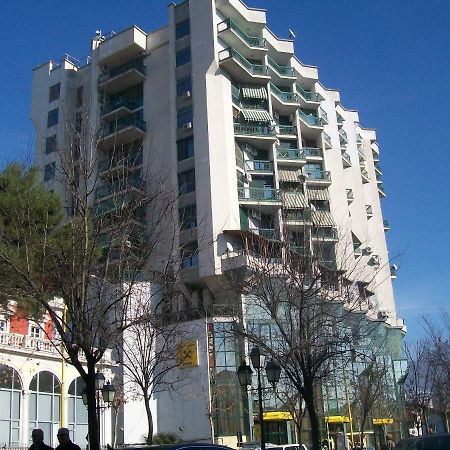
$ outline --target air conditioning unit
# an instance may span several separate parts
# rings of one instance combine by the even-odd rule
[[[188,130],[192,129],[192,122],[188,122],[184,124],[183,123],[182,129],[184,130]]]
[[[261,220],[261,212],[257,210],[253,209],[250,209],[249,212],[249,216],[257,220]]]
[[[409,436],[414,436],[412,437],[418,436],[418,432],[416,428],[409,428],[408,431]]]
[[[186,91],[182,94],[182,98],[185,99],[191,98],[191,92],[192,91],[188,90]]]

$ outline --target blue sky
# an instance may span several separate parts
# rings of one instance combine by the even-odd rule
[[[411,339],[421,334],[420,318],[424,314],[438,320],[440,308],[450,301],[450,211],[449,167],[450,163],[450,48],[449,40],[450,6],[449,0],[323,0],[318,2],[299,0],[247,0],[248,6],[267,8],[269,26],[280,37],[288,37],[289,27],[296,32],[296,53],[304,63],[318,66],[321,82],[327,87],[340,89],[343,107],[359,110],[361,125],[377,129],[385,189],[388,195],[382,202],[384,217],[389,220],[391,229],[388,233],[390,254],[400,268],[394,285],[399,316],[405,318]],[[29,117],[32,68],[49,59],[58,59],[66,53],[78,58],[88,55],[91,38],[97,29],[118,31],[134,23],[145,30],[152,30],[167,23],[167,0],[111,0],[107,3],[82,0],[75,2],[47,0],[2,1],[0,20],[0,59],[3,63],[0,75],[2,98],[0,105],[0,164],[32,153],[33,130]]]

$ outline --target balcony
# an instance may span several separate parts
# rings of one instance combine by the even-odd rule
[[[338,239],[338,235],[337,228],[333,227],[322,227],[324,228],[319,228],[315,229],[311,236],[313,240],[330,241],[337,241]]]
[[[361,172],[362,182],[365,183],[365,184],[370,182],[370,177],[367,170],[365,169],[361,169]]]
[[[350,204],[354,201],[354,197],[353,190],[351,189],[346,189],[346,195],[348,204]]]
[[[364,154],[362,150],[358,149],[358,157],[360,165],[364,167],[366,159]]]
[[[299,97],[297,93],[292,92],[288,91],[284,91],[280,89],[275,85],[271,83],[270,85],[273,96],[273,105],[275,109],[279,112],[283,114],[289,114],[293,112],[298,108],[299,104]]]
[[[363,140],[361,135],[358,132],[356,135],[356,140],[357,144],[362,144]]]
[[[105,184],[99,187],[95,191],[95,200],[101,200],[111,196],[117,195],[121,193],[130,192],[134,191],[140,193],[145,193],[145,184],[143,180],[139,178],[132,178],[118,182],[109,184]]]
[[[102,142],[102,146],[105,148],[115,145],[119,145],[136,140],[136,139],[144,137],[146,133],[146,124],[137,114],[132,114],[113,121],[109,122],[103,127],[99,131]]]
[[[382,196],[383,198],[387,196],[386,195],[383,185],[381,183],[377,185],[379,197],[381,198]]]
[[[388,220],[384,219],[383,222],[383,227],[385,232],[389,231],[390,229],[389,223]]]
[[[323,127],[323,120],[312,112],[307,113],[300,109],[298,111],[299,117],[302,123],[306,125],[307,129],[314,129],[320,131],[322,131]]]
[[[297,93],[300,95],[301,100],[307,104],[319,104],[323,99],[321,95],[304,89],[298,84],[295,85]]]
[[[345,122],[345,120],[343,116],[337,112],[336,113],[337,124],[339,128],[340,127],[343,126],[344,122]]]
[[[228,45],[231,47],[240,49],[247,54],[251,58],[262,57],[261,52],[267,52],[267,46],[266,39],[261,37],[249,36],[236,22],[231,19],[227,19],[217,25],[217,29],[221,39]]]
[[[272,70],[273,74],[276,78],[284,79],[289,78],[294,79],[296,78],[294,69],[292,67],[288,66],[284,66],[280,65],[273,60],[272,58],[268,57],[267,62],[268,60],[268,67]]]
[[[289,250],[299,255],[300,256],[307,257],[311,256],[309,249],[305,246],[304,245],[300,245],[300,243],[293,241],[289,243]]]
[[[347,168],[352,166],[350,155],[346,152],[343,152],[342,155],[342,160],[344,168]]]
[[[328,118],[328,116],[326,112],[323,108],[319,108],[318,113],[318,115],[321,120],[322,125],[326,125],[329,123]]]
[[[374,162],[374,167],[376,172],[381,176],[382,174],[381,166],[380,166],[379,162]]]
[[[105,93],[109,95],[117,93],[144,81],[146,74],[146,68],[144,65],[142,57],[132,61],[131,61],[102,73],[99,77],[98,82],[99,88]]]
[[[279,164],[288,165],[297,165],[306,163],[305,156],[303,151],[295,148],[289,148],[277,147],[277,158]]]
[[[277,124],[276,127],[276,134],[285,137],[291,137],[296,138],[297,136],[297,127],[293,125],[281,125]]]
[[[281,206],[280,191],[276,189],[270,187],[264,188],[242,187],[238,187],[238,198],[240,203],[248,204],[250,205],[254,204],[258,205],[277,206]]]
[[[331,183],[331,175],[329,171],[319,170],[312,170],[306,169],[305,171],[308,176],[306,180],[307,184],[316,184],[329,186]]]
[[[109,214],[114,213],[114,215],[120,215],[128,206],[132,204],[135,199],[135,196],[133,192],[127,192],[127,193],[104,199],[105,200],[99,200],[98,204],[94,206],[93,211],[94,217],[99,218]],[[139,217],[136,217],[136,220],[139,220]]]
[[[256,234],[265,239],[272,240],[277,240],[279,239],[279,235],[277,231],[278,230],[273,229],[263,228],[250,228],[249,231],[250,231],[255,234]]]
[[[275,128],[268,123],[264,125],[245,123],[234,123],[234,132],[236,139],[242,139],[254,146],[259,148],[263,147],[270,148],[277,138],[276,137]]]
[[[348,137],[346,133],[343,129],[340,129],[339,131],[339,135],[340,143],[341,147],[345,147],[348,143]]]
[[[118,172],[122,174],[127,171],[132,171],[142,165],[143,161],[143,152],[139,151],[122,159],[116,160],[107,159],[99,161],[98,166],[98,171],[101,176]]]
[[[303,147],[302,150],[304,154],[306,159],[323,159],[323,154],[322,149],[318,148],[310,147]]]
[[[246,172],[262,174],[272,175],[274,170],[273,163],[272,161],[256,160],[245,160],[244,165]]]
[[[119,118],[123,117],[142,107],[143,105],[143,98],[130,99],[124,98],[119,98],[114,101],[106,104],[102,108],[102,119]]]
[[[250,62],[242,55],[238,51],[231,47],[230,47],[219,52],[218,57],[220,66],[232,75],[237,80],[250,83],[262,79],[265,81],[270,79],[267,66],[260,64],[254,64]]]
[[[323,132],[322,134],[324,145],[324,147],[330,149],[332,148],[332,144],[330,136],[327,133]]]
[[[296,209],[288,210],[284,209],[282,213],[282,217],[285,225],[290,226],[288,225],[294,226],[306,224],[312,224],[311,213],[309,209]]]
[[[366,205],[365,207],[366,211],[366,215],[368,219],[369,218],[373,217],[373,213],[372,206],[370,205]]]

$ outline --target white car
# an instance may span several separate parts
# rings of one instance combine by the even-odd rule
[[[275,445],[269,444],[265,446],[271,450],[308,450],[305,444],[293,444],[279,445]]]

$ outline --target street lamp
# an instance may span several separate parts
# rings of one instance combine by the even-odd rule
[[[261,450],[266,450],[265,441],[263,415],[262,388],[261,383],[261,370],[264,366],[265,359],[265,355],[260,351],[259,347],[254,347],[250,353],[250,359],[253,366],[257,373],[257,379],[258,381],[257,386],[259,409],[260,436]],[[238,368],[237,373],[238,379],[240,384],[243,389],[247,389],[252,383],[252,369],[245,362]],[[277,382],[279,381],[281,373],[281,368],[274,360],[267,363],[265,367],[267,379],[274,389]]]
[[[110,406],[110,405],[114,400],[116,388],[108,380],[105,384],[105,376],[101,372],[97,371],[95,375],[95,405],[97,420],[97,424],[99,444],[100,446],[100,411]],[[83,403],[87,408],[88,404],[88,397],[86,387],[81,394]]]

